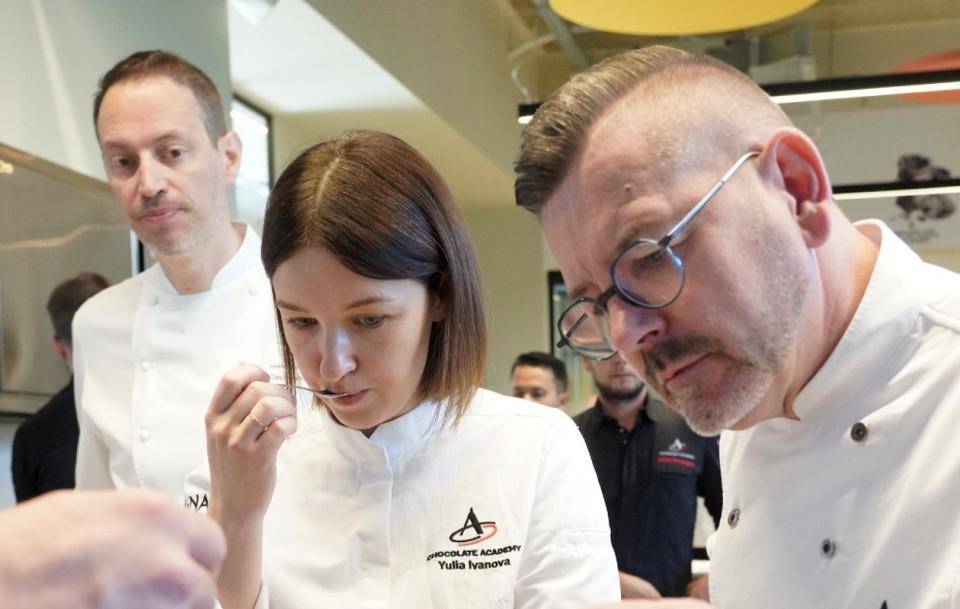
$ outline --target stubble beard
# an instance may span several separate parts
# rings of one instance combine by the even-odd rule
[[[202,215],[192,208],[184,208],[179,212],[186,215],[185,219],[187,224],[185,231],[180,227],[163,228],[146,238],[138,232],[138,236],[156,256],[170,256],[181,255],[199,249],[216,238],[217,227],[223,222],[228,221],[226,209],[219,209],[207,215]],[[181,230],[184,234],[177,235]]]
[[[637,386],[629,389],[619,389],[594,381],[599,395],[605,402],[620,403],[632,402],[640,395],[644,387],[643,383],[638,381]]]
[[[702,335],[664,341],[643,354],[645,378],[670,407],[683,416],[691,428],[700,435],[711,436],[731,428],[756,408],[769,393],[795,339],[799,325],[800,312],[804,304],[809,280],[800,264],[784,255],[786,244],[776,243],[765,252],[768,262],[764,272],[764,298],[761,304],[763,312],[753,323],[748,339],[738,346],[741,356],[733,356],[720,340]],[[664,369],[668,362],[695,354],[707,354],[726,363],[727,369],[722,388],[691,382],[671,391],[657,381],[656,371]]]

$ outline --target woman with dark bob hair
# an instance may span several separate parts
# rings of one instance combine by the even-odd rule
[[[225,609],[330,607],[439,608],[468,607],[569,608],[619,599],[618,578],[602,496],[584,442],[571,420],[559,411],[479,389],[486,355],[484,315],[476,259],[460,214],[440,176],[421,155],[399,139],[382,133],[357,131],[314,145],[296,158],[283,173],[271,195],[265,217],[262,258],[273,287],[285,367],[285,381],[273,384],[267,371],[244,365],[227,373],[216,390],[206,419],[211,479],[210,515],[221,524],[228,540],[228,555],[218,583],[219,600]]]

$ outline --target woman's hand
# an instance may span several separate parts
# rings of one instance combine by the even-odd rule
[[[296,406],[293,398],[284,388],[269,383],[268,373],[253,365],[245,364],[233,369],[222,378],[213,396],[206,417],[207,446],[211,479],[211,500],[209,512],[229,533],[229,529],[251,523],[259,524],[266,512],[276,483],[276,463],[278,450],[287,437],[296,431]]]

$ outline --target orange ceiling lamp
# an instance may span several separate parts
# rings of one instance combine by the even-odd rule
[[[926,55],[909,60],[894,68],[893,73],[899,74],[906,73],[939,71],[960,70],[960,50],[954,50],[945,52]],[[900,96],[904,99],[915,102],[941,104],[955,104],[960,103],[960,90],[908,94]]]
[[[659,36],[704,34],[737,30],[770,23],[795,14],[812,6],[818,0],[549,0],[552,10],[569,21],[598,30],[626,34]]]

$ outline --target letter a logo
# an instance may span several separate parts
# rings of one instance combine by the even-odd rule
[[[449,537],[450,541],[462,546],[475,544],[491,537],[497,532],[497,527],[494,521],[481,522],[471,507],[462,527],[454,531]]]
[[[468,528],[471,528],[475,531],[477,535],[483,535],[483,529],[479,520],[476,516],[474,511],[472,507],[471,507],[464,525],[459,531],[464,531]]]

